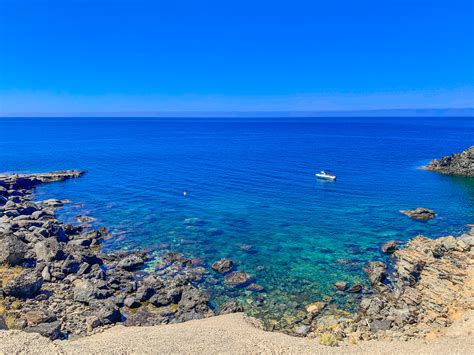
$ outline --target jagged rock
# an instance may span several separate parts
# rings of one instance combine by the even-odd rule
[[[439,160],[435,159],[431,161],[425,169],[449,175],[456,175],[470,177],[474,177],[474,146],[471,147],[458,154],[453,154],[450,156],[446,156]]]
[[[166,306],[173,303],[178,303],[181,298],[182,290],[179,288],[173,288],[169,289],[162,289],[153,296],[150,298],[150,302],[157,307]]]
[[[223,258],[219,260],[212,264],[211,268],[216,271],[220,273],[225,273],[229,272],[233,269],[234,265],[234,263],[232,260],[225,258]]]
[[[209,297],[206,293],[201,291],[193,286],[189,285],[183,288],[181,298],[178,304],[179,308],[181,312],[188,312],[191,310],[196,310],[196,313],[200,314],[208,311],[208,305]]]
[[[392,288],[385,287],[383,291],[361,301],[359,316],[361,320],[359,324],[360,330],[367,328],[371,332],[390,329],[394,337],[400,336],[407,337],[420,336],[437,329],[446,327],[464,311],[471,309],[474,292],[472,285],[473,270],[469,254],[470,246],[461,240],[462,244],[455,237],[444,237],[433,240],[422,236],[418,236],[407,243],[406,247],[393,253],[396,262]],[[386,271],[378,261],[368,267],[373,276],[371,280],[377,284],[381,277]]]
[[[390,241],[383,243],[381,247],[381,250],[383,253],[390,254],[394,253],[398,248],[398,242],[396,241]]]
[[[222,304],[219,310],[219,313],[220,315],[233,313],[243,312],[244,310],[243,306],[236,301],[234,300],[230,300],[232,301],[227,301],[226,303]]]
[[[385,263],[378,261],[372,261],[374,262],[369,262],[367,266],[363,268],[367,273],[372,286],[375,286],[384,282],[387,276],[387,267]]]
[[[7,235],[0,236],[0,264],[6,263],[12,265],[16,265],[20,263],[23,259],[28,249],[26,244],[20,240],[15,236],[11,234]]]
[[[426,221],[435,217],[436,213],[432,210],[425,208],[417,208],[413,210],[400,210],[401,213],[413,219],[419,220],[422,221]]]
[[[146,285],[143,285],[138,288],[135,296],[139,302],[143,302],[149,300],[155,293],[155,289],[152,287],[145,284]]]

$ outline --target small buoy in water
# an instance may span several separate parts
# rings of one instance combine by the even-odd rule
[[[185,190],[183,193],[183,196],[187,196],[188,194]]]

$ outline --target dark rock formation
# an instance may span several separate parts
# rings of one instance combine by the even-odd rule
[[[157,275],[149,275],[139,268],[148,260],[145,252],[119,252],[115,254],[103,254],[100,250],[100,243],[109,236],[105,227],[94,231],[88,226],[74,226],[64,224],[55,217],[54,208],[62,206],[67,200],[48,200],[34,203],[32,196],[33,188],[43,182],[58,181],[81,176],[82,172],[73,170],[46,174],[0,175],[0,328],[19,329],[38,333],[53,339],[86,334],[119,322],[127,324],[147,325],[177,322],[206,317],[214,314],[208,306],[209,297],[205,291],[196,287],[193,282],[206,273],[206,269],[181,254],[170,252],[162,255],[163,262]]]
[[[449,175],[454,175],[470,177],[474,177],[474,146],[471,147],[458,154],[453,154],[450,156],[446,156],[439,160],[436,159],[431,161],[424,169],[434,171],[441,173]]]
[[[391,254],[395,252],[398,248],[398,242],[396,241],[390,241],[383,243],[381,247],[381,251],[386,254]]]

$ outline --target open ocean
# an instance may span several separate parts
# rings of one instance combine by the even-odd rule
[[[104,244],[106,250],[144,248],[155,250],[173,250],[201,259],[208,266],[221,257],[231,258],[239,264],[238,269],[251,274],[266,290],[262,293],[229,289],[222,284],[222,278],[214,273],[207,276],[205,284],[211,291],[214,304],[219,304],[230,296],[238,297],[248,304],[251,313],[266,318],[281,317],[311,302],[331,297],[334,307],[352,308],[360,295],[338,296],[332,285],[339,280],[368,285],[362,267],[368,260],[385,260],[379,249],[381,243],[393,239],[404,241],[418,234],[434,237],[463,232],[466,224],[474,222],[474,179],[445,176],[417,168],[432,159],[458,152],[474,144],[474,118],[355,118],[227,119],[99,118],[0,118],[0,172],[39,172],[68,169],[84,169],[88,173],[80,179],[40,186],[36,192],[39,199],[54,198],[69,199],[74,202],[58,211],[58,217],[73,222],[76,215],[84,214],[96,217],[95,226],[105,225],[116,235]],[[398,210],[416,207],[433,208],[439,215],[427,223],[415,221],[400,214]],[[313,174],[323,169],[332,169],[338,177],[336,182],[318,181]]]

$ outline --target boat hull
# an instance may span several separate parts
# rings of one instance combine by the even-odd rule
[[[336,176],[331,176],[320,174],[315,174],[316,178],[324,180],[328,180],[332,181],[336,180]]]

